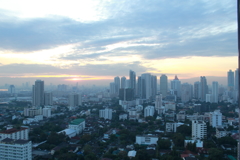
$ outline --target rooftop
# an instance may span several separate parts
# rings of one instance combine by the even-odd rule
[[[0,142],[0,143],[11,144],[25,144],[30,142],[28,140],[24,140],[20,139],[16,140],[8,138],[6,138],[1,141]]]
[[[24,130],[28,129],[29,128],[25,128],[21,127],[23,128],[17,129],[14,128],[3,131],[0,132],[1,135],[1,133],[4,134],[10,134]]]
[[[85,119],[76,119],[72,121],[68,124],[73,125],[77,125],[85,121]]]

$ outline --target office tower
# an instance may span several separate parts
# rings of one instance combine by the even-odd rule
[[[231,70],[229,70],[228,75],[228,86],[229,90],[233,90],[234,86],[234,72]]]
[[[210,112],[210,125],[213,127],[218,127],[222,126],[222,112],[221,114],[220,110],[215,110],[214,112]]]
[[[69,95],[69,106],[74,107],[83,105],[82,104],[82,96],[81,95],[76,93],[73,93]]]
[[[207,134],[207,127],[205,122],[203,121],[193,120],[192,123],[192,138],[193,140],[202,139],[206,138]]]
[[[8,92],[12,97],[15,93],[15,86],[14,85],[10,85],[8,91]]]
[[[111,120],[112,118],[112,109],[106,108],[105,109],[99,110],[99,118],[102,118]]]
[[[110,95],[112,96],[116,96],[116,86],[114,82],[113,82],[111,83],[110,84]]]
[[[161,93],[163,97],[166,97],[167,96],[168,88],[168,77],[167,76],[163,74],[162,76],[161,74],[160,81],[160,95]]]
[[[200,90],[201,92],[201,101],[206,101],[206,95],[208,92],[207,80],[205,76],[201,76],[200,79],[201,84],[200,82],[201,86]]]
[[[194,85],[194,98],[196,99],[200,99],[201,97],[201,84],[198,80],[198,82],[195,82]]]
[[[130,70],[129,73],[129,88],[133,88],[134,90],[134,96],[136,93],[136,73],[134,71]]]
[[[214,81],[212,83],[212,102],[214,103],[218,103],[218,94],[219,96],[218,87],[218,82]]]
[[[142,98],[145,99],[151,99],[152,97],[152,88],[151,81],[152,83],[151,79],[151,75],[150,73],[146,73],[141,75],[142,83],[142,88],[141,86],[142,90]]]
[[[181,99],[183,103],[184,101],[184,103],[189,101],[189,99],[190,101],[192,97],[191,92],[191,85],[187,83],[183,83],[181,86]]]
[[[121,88],[126,88],[126,77],[121,77]]]
[[[144,110],[144,117],[153,116],[154,115],[154,111],[155,111],[153,106],[147,106]]]
[[[155,110],[159,110],[161,108],[162,104],[162,94],[158,95],[156,95],[155,106]]]
[[[157,76],[152,75],[151,78],[151,84],[152,94],[152,98],[155,99],[155,97],[157,94]]]
[[[120,83],[120,78],[118,76],[114,78],[115,88],[117,89],[115,89],[117,97],[119,95]]]
[[[238,83],[239,80],[239,76],[238,71],[239,73],[238,67],[235,71],[235,82],[234,80],[235,84],[234,87],[237,92],[238,90],[238,85],[239,81]]]
[[[45,92],[44,95],[44,105],[53,105],[53,99],[52,92]]]
[[[35,83],[35,85],[33,85],[32,92],[33,102],[33,106],[39,106],[44,105],[44,81],[38,80],[36,80]]]
[[[171,88],[173,91],[175,96],[176,95],[177,97],[181,97],[181,81],[178,79],[177,74],[174,79],[174,80],[171,81]]]

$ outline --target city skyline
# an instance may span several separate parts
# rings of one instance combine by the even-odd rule
[[[52,1],[51,2],[43,1],[37,3],[26,0],[20,2],[12,0],[1,2],[0,11],[0,21],[2,25],[0,25],[1,40],[0,49],[0,80],[2,83],[19,84],[29,81],[33,82],[37,79],[41,79],[48,83],[65,84],[73,84],[77,82],[80,84],[103,84],[107,85],[115,76],[124,76],[128,77],[128,71],[133,70],[138,75],[149,73],[158,77],[165,73],[170,81],[176,74],[182,80],[196,78],[203,76],[207,77],[212,76],[216,77],[208,82],[218,81],[220,77],[226,77],[226,73],[230,69],[234,71],[237,67],[237,31],[236,2],[223,0],[199,1],[185,1],[180,4],[177,0],[169,2],[163,1],[153,1],[149,2],[137,1],[122,1],[118,2],[108,1],[93,1],[83,2],[73,1],[70,3],[66,2]],[[226,84],[226,81],[218,84]]]

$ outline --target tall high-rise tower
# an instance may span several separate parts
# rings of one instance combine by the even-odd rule
[[[129,73],[129,88],[135,89],[134,90],[134,96],[136,93],[136,73],[134,71],[130,70]]]
[[[200,99],[201,97],[201,84],[198,80],[198,82],[195,82],[194,85],[194,98],[196,99]]]
[[[152,88],[151,81],[152,83],[151,79],[151,75],[150,73],[146,73],[141,75],[142,83],[142,98],[147,99],[151,99],[152,97]]]
[[[171,88],[174,92],[177,97],[181,97],[181,81],[177,78],[179,77],[175,76],[174,80],[171,81]]]
[[[168,78],[164,73],[162,76],[161,74],[160,81],[160,95],[161,93],[163,97],[166,97],[168,90]]]
[[[201,85],[201,89],[200,87],[201,91],[201,101],[206,101],[206,95],[208,92],[207,80],[205,76],[201,76],[200,79]]]
[[[155,99],[157,94],[157,76],[152,75],[151,78],[151,84],[152,94],[152,98]]]
[[[44,81],[38,80],[36,80],[35,82],[35,86],[34,84],[32,90],[33,106],[39,106],[44,105]]]
[[[235,71],[235,80],[234,78],[235,82],[234,87],[237,92],[238,90],[238,82],[239,78],[238,74],[239,70],[238,67]]]
[[[218,82],[214,81],[212,83],[212,102],[217,103],[218,103],[218,93],[219,95],[218,88]]]
[[[119,88],[126,88],[126,77],[121,77],[121,87]]]
[[[120,78],[118,76],[114,78],[114,81],[116,90],[114,91],[116,91],[116,95],[119,95],[120,83]]]
[[[231,70],[229,70],[227,76],[228,74],[228,87],[231,91],[234,87],[234,72]]]

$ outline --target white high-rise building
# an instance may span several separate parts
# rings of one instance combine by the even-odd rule
[[[214,81],[212,83],[212,102],[214,103],[218,103],[218,96],[219,92],[218,87],[218,82]]]
[[[27,140],[24,140],[20,139],[16,140],[8,138],[6,138],[0,141],[0,159],[3,160],[32,160],[32,142]]]
[[[126,88],[126,77],[121,77],[121,88]]]
[[[222,112],[221,114],[220,110],[215,110],[214,112],[210,112],[210,125],[213,127],[221,127],[222,125]]]
[[[160,95],[161,93],[163,97],[166,97],[168,90],[168,77],[165,75],[161,75],[160,80]]]
[[[206,100],[204,101],[212,103],[212,94],[206,94]]]
[[[112,118],[112,109],[106,108],[105,109],[99,110],[99,117],[102,118],[111,120]]]
[[[147,106],[144,110],[144,117],[153,116],[154,114],[154,110],[155,112],[154,106]]]
[[[44,81],[38,80],[36,80],[35,83],[35,85],[33,85],[32,90],[33,106],[39,106],[44,105]]]
[[[151,78],[151,74],[149,73],[144,73],[146,74],[142,74],[141,76],[142,84],[142,88],[141,86],[142,90],[142,98],[145,99],[151,99],[152,97],[152,88],[151,81],[152,83]]]
[[[51,108],[43,108],[43,116],[49,118],[47,117],[51,117]]]
[[[175,76],[174,80],[171,81],[171,88],[174,92],[174,93],[177,97],[181,97],[181,81],[177,78],[179,77]]]
[[[8,92],[12,97],[15,93],[15,86],[14,85],[10,85],[8,91]]]
[[[69,106],[74,107],[81,105],[82,105],[82,98],[81,94],[73,93],[69,95]]]
[[[53,97],[52,92],[45,92],[44,95],[44,105],[53,105]]]
[[[204,121],[200,121],[194,120],[192,122],[192,138],[193,140],[202,139],[206,138],[207,134],[207,127],[205,122]]]

